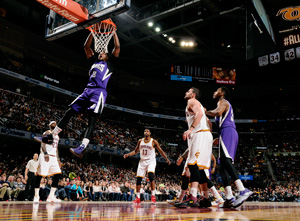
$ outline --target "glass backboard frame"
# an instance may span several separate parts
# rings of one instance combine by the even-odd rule
[[[46,18],[45,31],[45,36],[46,40],[51,41],[73,33],[86,28],[96,23],[108,18],[112,18],[117,15],[125,12],[129,10],[131,4],[131,0],[111,0],[114,2],[106,7],[101,8],[103,3],[108,1],[106,0],[88,0],[89,3],[93,2],[92,6],[96,4],[97,8],[87,7],[83,4],[81,4],[88,9],[90,14],[89,19],[81,23],[77,24],[73,23],[74,22],[69,21],[51,10],[50,11]],[[56,20],[61,19],[63,24],[59,25]],[[83,0],[75,0],[80,4]]]

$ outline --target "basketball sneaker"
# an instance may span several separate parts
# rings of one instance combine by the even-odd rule
[[[57,203],[61,202],[61,200],[56,198],[57,197],[51,197],[49,196],[46,201],[48,202],[52,202]]]
[[[199,207],[202,208],[207,208],[212,206],[211,202],[208,198],[202,197],[199,202]]]
[[[243,204],[243,202],[247,200],[253,193],[253,192],[246,188],[245,189],[244,191],[240,191],[238,196],[237,199],[233,205],[234,208],[236,208]]]
[[[132,202],[135,204],[140,204],[141,203],[140,198],[136,197],[136,199]]]
[[[233,208],[233,204],[237,201],[236,200],[233,196],[231,199],[226,199],[224,203],[218,206],[221,208]]]
[[[80,158],[84,157],[83,156],[83,151],[85,150],[86,146],[83,144],[82,144],[76,148],[70,148],[70,152],[76,156]]]
[[[38,196],[34,196],[33,202],[35,203],[39,203],[39,201],[40,197]]]
[[[151,197],[151,202],[152,204],[156,204],[156,198],[153,194]]]
[[[189,195],[186,200],[182,201],[183,202],[176,203],[173,205],[179,208],[185,208],[189,206],[194,207],[196,207],[200,205],[197,202],[197,197],[191,196],[193,195]]]
[[[223,198],[219,197],[219,198],[212,202],[212,206],[215,207],[217,207],[225,202]]]
[[[173,199],[175,200],[166,200],[167,203],[171,205],[175,205],[173,204],[178,203],[182,202],[178,200]]]

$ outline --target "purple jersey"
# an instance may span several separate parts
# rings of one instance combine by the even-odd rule
[[[111,64],[115,62],[116,58],[115,56],[111,56],[107,62],[97,60],[94,56],[88,59],[96,62],[91,67],[89,72],[90,76],[87,88],[84,89],[83,93],[76,98],[70,105],[76,112],[80,112],[85,109],[91,110],[95,113],[102,113],[104,106],[106,100],[107,94],[106,90],[107,84],[112,74],[113,69]]]
[[[87,88],[99,88],[106,89],[108,82],[113,72],[113,68],[111,64],[116,60],[116,57],[115,56],[111,56],[109,60],[110,61],[100,61],[96,59],[93,57],[90,59],[95,59],[95,61],[93,65],[91,67],[89,71],[90,78],[88,83]]]
[[[224,116],[215,117],[215,121],[218,128],[218,131],[220,131],[224,128],[228,127],[232,127],[232,128],[236,129],[236,126],[234,120],[233,110],[231,104],[226,100],[229,104],[229,108],[227,112],[226,112]]]
[[[234,121],[233,110],[231,104],[227,101],[229,104],[229,108],[227,112],[226,112],[224,116],[215,117],[215,121],[218,128],[219,136],[219,148],[222,148],[224,153],[227,158],[231,158],[233,162],[234,161],[235,155],[237,149],[238,143],[238,135],[236,130],[236,126]],[[219,158],[220,156],[220,149],[219,151]]]

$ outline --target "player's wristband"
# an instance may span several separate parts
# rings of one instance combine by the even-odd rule
[[[44,153],[44,155],[47,155],[48,154],[46,150]]]
[[[192,125],[191,128],[195,128],[196,127]]]

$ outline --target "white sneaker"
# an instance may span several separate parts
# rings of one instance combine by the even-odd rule
[[[177,200],[166,200],[167,203],[171,205],[175,205],[175,203],[179,203],[181,201]]]
[[[216,199],[216,200],[212,202],[212,206],[217,207],[225,202],[223,198],[220,198]]]
[[[54,197],[48,197],[46,201],[48,202],[52,202],[57,203],[61,202],[61,200]]]
[[[38,196],[34,196],[33,202],[35,203],[39,203],[39,201],[40,197]]]

